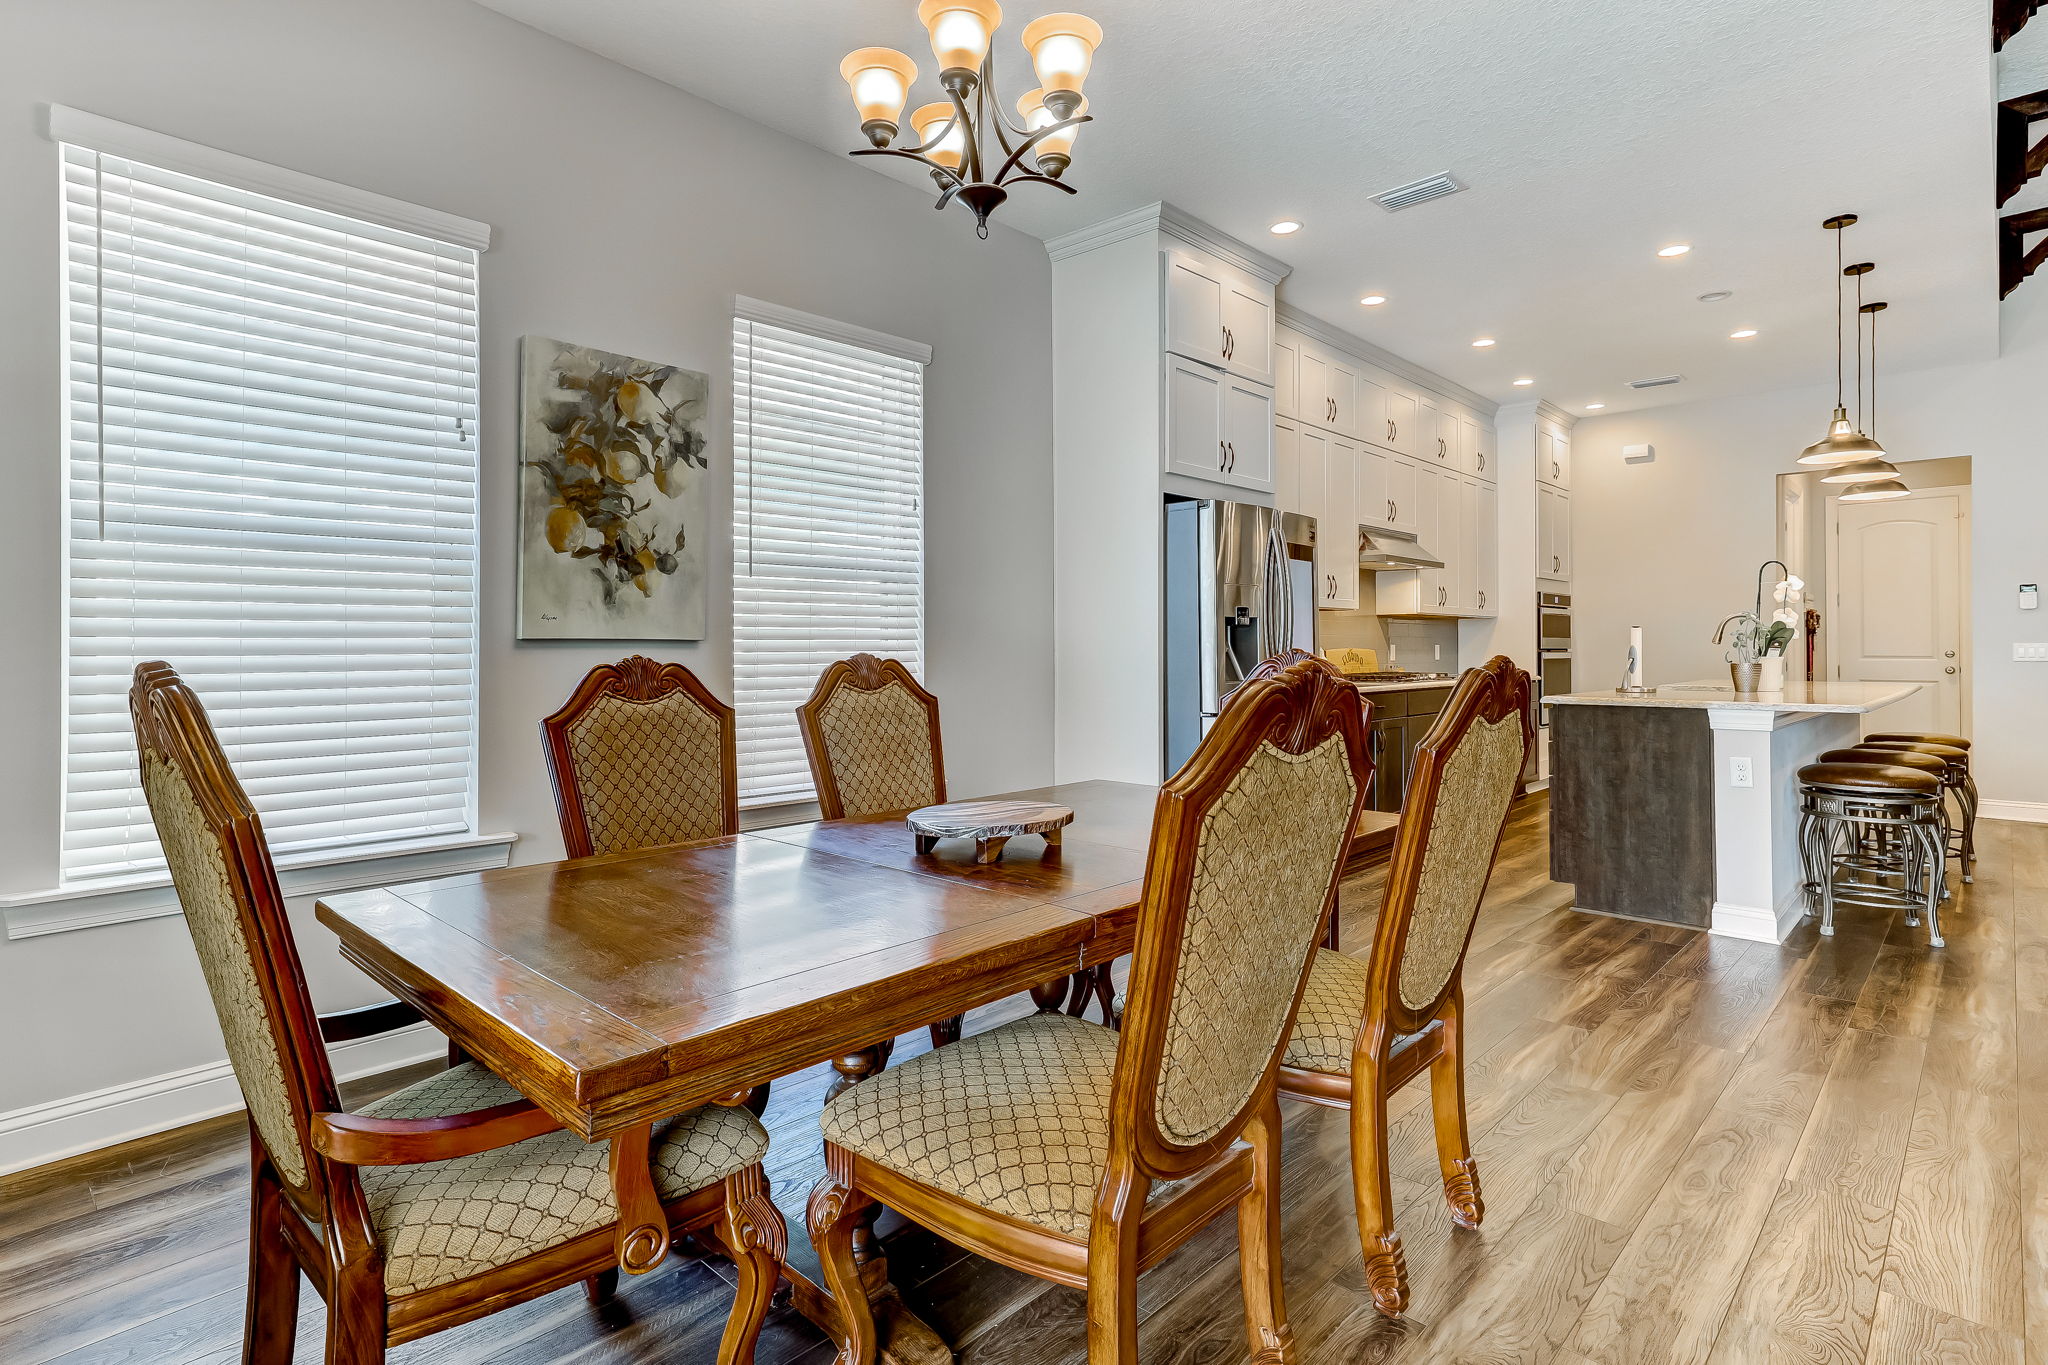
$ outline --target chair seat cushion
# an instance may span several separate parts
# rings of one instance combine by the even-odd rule
[[[1940,790],[1939,779],[1924,773],[1900,766],[1839,763],[1817,763],[1800,767],[1797,778],[1803,785],[1846,791],[1901,795],[1933,795]]]
[[[1972,746],[1969,739],[1952,734],[1929,732],[1888,732],[1865,736],[1866,740],[1908,741],[1938,744],[1967,750]]]
[[[827,1104],[820,1120],[825,1139],[887,1169],[986,1210],[1019,1219],[1072,1238],[1085,1239],[1109,1147],[1109,1105],[1120,1037],[1101,1025],[1059,1014],[1042,1014],[1015,1021],[931,1051],[855,1085]],[[1155,1185],[1150,1199],[1157,1201],[1177,1184]]]
[[[394,1296],[417,1292],[503,1266],[618,1221],[608,1168],[610,1146],[559,1131],[474,1155],[418,1165],[359,1168],[359,1174],[374,1229],[384,1254],[386,1290]],[[660,1198],[671,1201],[712,1184],[762,1159],[768,1134],[745,1109],[708,1105],[656,1126],[652,1151],[653,1178]],[[360,1113],[381,1118],[421,1118],[471,1112],[521,1099],[518,1091],[485,1068],[466,1062],[361,1108]]]
[[[1362,1024],[1367,992],[1368,966],[1364,960],[1327,949],[1316,950],[1299,1012],[1283,1058],[1284,1065],[1305,1070],[1346,1075],[1351,1072],[1352,1055]]]

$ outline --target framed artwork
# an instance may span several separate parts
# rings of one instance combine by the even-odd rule
[[[702,639],[706,631],[707,602],[709,378],[706,374],[530,335],[521,342],[520,427],[520,539],[518,553],[518,638],[665,641]]]

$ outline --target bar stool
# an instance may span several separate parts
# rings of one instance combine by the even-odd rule
[[[1916,925],[1924,912],[1932,946],[1942,946],[1938,908],[1945,891],[1945,822],[1941,779],[1912,765],[1860,762],[1816,762],[1798,770],[1801,798],[1800,845],[1809,914],[1818,909],[1821,935],[1832,935],[1836,903],[1905,910],[1908,925]],[[1850,874],[1839,889],[1835,884],[1838,869]],[[1900,879],[1897,888],[1884,883],[1887,876]]]
[[[1977,788],[1970,770],[1970,755],[1966,740],[1963,745],[1947,743],[1955,736],[1917,740],[1874,734],[1858,742],[1858,748],[1914,753],[1941,758],[1947,766],[1943,779],[1944,788],[1955,796],[1959,818],[1954,827],[1955,846],[1951,851],[1959,857],[1963,882],[1973,883],[1975,855],[1974,830],[1978,805]]]
[[[1814,762],[1910,767],[1944,782],[1950,770],[1948,761],[1937,755],[1859,744],[1821,753]],[[1899,839],[1898,832],[1888,828],[1867,828],[1856,831],[1859,843],[1872,844],[1886,850]],[[1946,803],[1942,802],[1937,807],[1942,823],[1942,847],[1949,850],[1952,834]],[[1944,884],[1941,898],[1946,901],[1951,895]]]

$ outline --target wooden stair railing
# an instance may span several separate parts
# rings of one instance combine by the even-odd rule
[[[2025,239],[2033,233],[2048,232],[2048,207],[2004,216],[2000,220],[2000,298],[2007,297],[2048,259],[2048,236],[2028,248]]]
[[[1993,50],[1998,51],[2020,31],[2047,0],[1994,0],[1993,11]]]

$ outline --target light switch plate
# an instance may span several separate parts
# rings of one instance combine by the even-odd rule
[[[2013,660],[2025,662],[2048,662],[2048,643],[2022,643],[2016,642],[2013,647]]]

